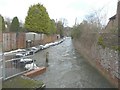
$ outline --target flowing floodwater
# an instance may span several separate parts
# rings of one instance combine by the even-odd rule
[[[49,66],[47,68],[46,72],[41,75],[38,76],[32,79],[38,80],[42,80],[45,83],[47,88],[111,88],[112,86],[100,73],[87,62],[86,61],[81,55],[76,52],[72,43],[72,42],[71,38],[67,37],[64,42],[60,44],[49,48],[41,51],[35,54],[36,55],[32,58],[36,59],[36,64],[39,66],[44,66],[45,64],[45,58],[46,52],[49,52]]]

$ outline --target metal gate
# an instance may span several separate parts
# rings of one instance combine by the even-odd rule
[[[2,55],[0,55],[0,82],[2,79],[2,72],[3,64],[2,66],[3,60],[2,59]]]
[[[26,63],[25,65],[25,63],[21,63],[20,60],[23,59],[30,58],[35,54],[31,55],[18,58],[15,57],[15,54],[10,54],[8,55],[3,55],[3,61],[2,59],[3,63],[2,61],[3,65],[3,80],[6,80],[13,77],[24,73],[31,70],[26,69],[25,68]],[[34,64],[34,59],[33,62]],[[33,67],[34,69],[34,66]]]

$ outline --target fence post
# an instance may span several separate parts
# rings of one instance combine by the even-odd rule
[[[33,69],[34,71],[34,66],[35,62],[34,61],[34,57],[33,59]],[[33,50],[33,57],[35,54],[35,52]]]
[[[2,72],[3,80],[5,80],[5,61],[4,54],[2,54],[2,58],[3,62],[2,60],[3,64],[3,67]]]

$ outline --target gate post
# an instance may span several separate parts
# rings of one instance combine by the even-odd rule
[[[2,54],[2,58],[3,62],[2,60],[3,65],[2,72],[3,80],[5,80],[5,61],[4,54]]]

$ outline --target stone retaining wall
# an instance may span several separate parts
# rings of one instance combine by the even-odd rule
[[[118,80],[120,80],[120,73],[118,72],[119,64],[120,61],[118,57],[118,51],[115,51],[111,49],[107,48],[103,49],[105,48],[103,48],[99,45],[97,45],[96,41],[92,42],[94,43],[90,45],[88,44],[84,45],[86,44],[84,43],[86,43],[92,38],[88,37],[90,38],[84,37],[85,38],[86,38],[86,41],[85,42],[81,42],[80,38],[79,40],[73,40],[73,43],[77,51],[87,59],[89,63],[100,71],[111,83],[117,87],[118,87]],[[82,38],[83,40],[83,36]],[[87,47],[85,46],[87,45]]]

